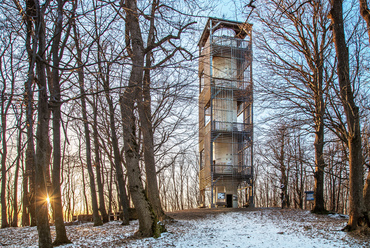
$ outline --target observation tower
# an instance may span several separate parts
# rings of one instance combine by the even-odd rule
[[[238,22],[215,18],[209,18],[198,44],[200,57],[199,62],[199,141],[200,163],[199,167],[200,189],[200,201],[201,207],[241,207],[253,204],[253,107],[252,58],[252,24]]]

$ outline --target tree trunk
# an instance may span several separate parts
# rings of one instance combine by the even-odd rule
[[[363,175],[361,138],[360,123],[359,108],[356,106],[349,76],[349,58],[348,49],[346,45],[342,7],[342,0],[331,0],[332,6],[329,17],[332,21],[333,40],[335,45],[336,53],[338,62],[337,69],[338,78],[340,90],[340,96],[341,100],[347,120],[348,132],[349,166],[350,170],[349,181],[350,192],[349,199],[349,220],[345,230],[354,230],[368,221],[368,216],[364,206],[363,191]]]
[[[136,130],[135,106],[134,108],[135,102],[138,98],[138,91],[137,87],[140,87],[143,77],[144,55],[143,41],[141,34],[137,4],[135,0],[129,0],[124,2],[126,3],[121,2],[122,6],[126,13],[126,42],[132,62],[132,66],[128,86],[123,94],[120,98],[122,118],[123,122],[124,140],[124,147],[129,185],[129,190],[139,218],[139,226],[138,235],[150,237],[148,236],[159,237],[163,227],[158,224],[156,215],[152,208],[150,203],[147,198],[141,180],[141,173],[139,165],[139,144],[137,143]]]
[[[28,190],[28,177],[25,171],[25,168],[22,168],[23,177],[22,184],[23,193],[22,200],[22,221],[21,225],[24,226],[29,226],[30,224],[29,213],[28,209],[29,211],[28,205],[29,207]]]
[[[324,131],[323,114],[318,115],[320,116],[316,115],[315,124],[316,123],[315,141],[314,145],[315,149],[315,171],[314,176],[315,180],[314,195],[314,206],[312,212],[317,213],[325,213],[326,211],[324,203],[324,171],[325,163],[323,154],[324,142]],[[321,98],[322,101],[322,95]]]
[[[116,170],[116,177],[118,184],[118,189],[120,204],[122,208],[123,213],[122,220],[123,220],[122,225],[129,225],[129,214],[128,209],[129,209],[126,190],[126,186],[124,181],[124,177],[122,165],[122,161],[117,138],[115,122],[115,113],[112,99],[110,95],[109,76],[109,65],[106,65],[106,69],[105,78],[103,75],[103,70],[102,72],[100,57],[99,58],[99,63],[100,77],[102,81],[106,99],[109,107],[110,128],[111,132],[111,139],[114,156],[114,166]]]
[[[29,64],[27,81],[25,85],[26,91],[24,99],[26,107],[27,144],[26,153],[26,162],[23,185],[24,192],[23,193],[23,211],[22,220],[23,226],[36,226],[35,197],[35,153],[34,138],[33,107],[33,100],[34,96],[32,86],[35,80],[34,75],[34,71],[36,60],[37,45],[33,31],[33,17],[36,15],[35,0],[28,0],[26,3],[26,31],[27,29],[26,38],[26,49],[27,51]],[[31,224],[30,221],[30,216],[31,218]]]
[[[99,201],[99,209],[103,220],[103,224],[109,221],[109,217],[106,211],[105,205],[104,194],[104,186],[102,182],[102,175],[100,157],[100,149],[98,137],[97,120],[97,102],[96,100],[94,108],[93,106],[94,111],[94,115],[93,134],[94,141],[95,159],[95,163],[97,178],[98,189]]]
[[[14,199],[13,204],[14,214],[11,226],[13,227],[17,227],[18,225],[18,181],[20,165],[22,150],[22,131],[21,124],[23,112],[21,108],[21,113],[18,120],[17,119],[18,124],[17,125],[19,133],[18,132],[17,148],[17,152],[16,165],[14,177]]]
[[[108,181],[110,181],[109,182],[108,191],[109,191],[108,194],[108,212],[109,216],[112,212],[112,208],[113,194],[113,167],[110,168],[109,179],[110,180],[108,180],[108,173],[107,174],[107,181]]]
[[[49,195],[50,201],[53,207],[53,211],[56,233],[56,238],[53,244],[57,246],[63,244],[71,243],[67,236],[63,216],[63,209],[61,195],[60,175],[61,159],[61,135],[60,131],[61,123],[61,100],[59,66],[62,55],[59,55],[60,51],[59,47],[61,38],[63,21],[63,7],[66,1],[58,0],[57,17],[55,24],[54,36],[51,50],[52,54],[52,61],[53,63],[50,92],[51,90],[51,102],[53,117],[53,157],[52,180],[52,195]]]
[[[281,175],[280,181],[281,185],[281,200],[282,204],[281,207],[283,208],[287,208],[289,203],[288,198],[288,179],[287,172],[288,174],[285,158],[285,145],[287,137],[287,127],[288,126],[284,125],[279,129],[279,135],[281,135],[281,139],[280,150],[278,156],[279,168]]]
[[[6,198],[7,168],[6,164],[7,152],[7,145],[6,134],[7,124],[6,120],[7,114],[7,109],[9,109],[11,99],[8,99],[8,106],[5,105],[6,99],[6,93],[5,95],[6,88],[6,84],[4,81],[4,87],[2,92],[1,93],[1,128],[2,144],[2,148],[1,157],[2,155],[1,164],[1,228],[5,228],[10,226],[7,220],[7,209]]]
[[[86,105],[86,99],[84,85],[84,76],[82,58],[82,51],[79,44],[79,34],[75,22],[73,24],[74,37],[74,41],[76,46],[77,52],[77,62],[80,67],[78,70],[78,78],[80,90],[81,98],[82,117],[84,124],[84,128],[86,147],[86,161],[89,177],[90,185],[90,189],[92,204],[93,214],[94,226],[98,226],[103,224],[99,214],[96,191],[95,180],[91,159],[91,145],[89,125],[88,123]]]
[[[359,0],[360,4],[360,11],[361,15],[366,22],[367,26],[368,36],[370,42],[370,9],[369,11],[367,0]],[[367,178],[365,182],[365,186],[363,192],[364,198],[365,208],[369,216],[370,216],[370,173],[368,173]]]
[[[83,193],[85,209],[84,213],[87,214],[89,214],[89,208],[87,196],[86,191],[85,173],[84,166],[81,160],[82,179]]]
[[[146,65],[146,69],[144,74],[144,78],[142,86],[142,96],[138,106],[139,113],[142,133],[143,135],[143,141],[144,159],[146,175],[146,185],[147,193],[149,200],[152,205],[153,209],[157,215],[159,220],[163,220],[165,217],[165,215],[161,205],[157,179],[157,174],[156,170],[154,153],[153,130],[151,108],[150,83],[150,69],[147,68],[151,65],[150,61],[151,57],[151,53],[146,56],[147,60]]]
[[[139,165],[139,146],[136,139],[134,108],[134,103],[135,89],[129,85],[121,99],[121,108],[123,123],[123,129],[125,134],[124,139],[124,147],[129,186],[130,193],[139,219],[139,229],[137,233],[138,236],[147,237],[156,237],[160,236],[161,231],[158,227],[156,214],[154,212],[149,201],[146,196],[141,179],[141,173]],[[135,79],[135,69],[133,69],[130,78],[130,82]]]
[[[147,195],[150,202],[159,220],[163,220],[165,217],[165,215],[161,205],[160,196],[158,188],[157,175],[155,162],[154,149],[153,125],[152,123],[151,104],[150,83],[151,85],[150,72],[152,64],[152,52],[151,50],[147,52],[145,65],[144,76],[141,87],[141,94],[138,104],[139,115],[140,117],[141,129],[143,136],[143,141],[144,159],[146,175],[146,183]],[[152,6],[150,18],[150,28],[149,30],[147,46],[150,47],[155,43],[155,39],[154,35],[155,29],[155,14],[158,3],[158,1],[153,1]]]
[[[364,201],[365,209],[367,212],[368,216],[370,216],[370,171],[368,168],[368,172],[365,183],[364,190],[363,195],[364,193]]]
[[[326,50],[321,46],[325,43],[321,41],[320,48],[318,42],[315,42],[314,54],[314,60],[316,67],[311,69],[314,75],[314,87],[312,91],[314,95],[315,109],[314,117],[315,135],[314,148],[315,146],[315,172],[314,176],[315,180],[314,197],[314,203],[313,212],[320,213],[326,213],[324,197],[324,173],[325,163],[323,154],[324,150],[324,116],[326,107],[324,102],[323,81],[323,67],[325,58],[322,51]],[[326,39],[325,33],[322,37],[323,41]]]
[[[37,30],[36,34],[39,45],[38,46],[38,55],[36,65],[38,83],[39,87],[38,110],[38,121],[36,137],[37,148],[36,149],[35,172],[35,184],[36,192],[35,190],[36,206],[36,219],[39,238],[39,247],[52,247],[52,243],[48,215],[48,205],[46,200],[47,196],[46,177],[46,168],[50,166],[47,151],[49,143],[49,111],[47,90],[45,60],[45,36],[46,38],[44,15],[38,1],[36,1],[37,3],[35,7],[37,12],[37,17],[35,20],[35,30]]]

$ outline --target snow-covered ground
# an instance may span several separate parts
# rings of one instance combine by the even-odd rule
[[[132,221],[130,226],[122,226],[117,220],[98,227],[93,227],[92,223],[71,226],[67,226],[67,233],[73,244],[62,246],[63,247],[244,247],[271,247],[275,248],[282,247],[315,247],[319,248],[332,247],[370,247],[370,238],[339,231],[345,226],[347,219],[342,216],[336,215],[325,216],[312,214],[308,211],[296,210],[258,209],[254,211],[229,212],[216,214],[209,214],[204,218],[191,218],[181,219],[166,225],[168,232],[164,233],[157,239],[152,238],[136,239],[132,237],[138,226],[138,221]],[[38,240],[36,227],[12,228],[0,229],[0,246],[21,247],[37,247]],[[52,227],[52,235],[55,235],[54,227]]]

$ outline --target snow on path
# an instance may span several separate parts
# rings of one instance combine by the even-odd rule
[[[131,237],[138,228],[138,221],[132,221],[129,226],[122,226],[119,221],[112,221],[101,226],[95,227],[90,223],[66,227],[68,237],[72,240],[73,244],[61,246],[60,247],[156,247],[204,247],[267,248],[282,248],[297,247],[302,248],[315,247],[319,248],[346,247],[370,247],[370,238],[359,239],[339,230],[345,226],[347,220],[335,215],[330,216],[316,215],[312,214],[308,211],[294,210],[263,210],[224,213],[216,215],[212,214],[208,215],[204,218],[177,221],[166,225],[168,232],[157,238],[135,239]],[[37,247],[38,240],[36,227],[23,227],[0,229],[0,246],[15,247]],[[55,239],[55,228],[51,227],[52,235]]]
[[[277,218],[269,213],[258,212],[228,213],[205,219],[197,220],[179,221],[177,225],[180,225],[182,229],[187,231],[179,235],[168,233],[163,235],[156,240],[152,238],[139,240],[132,243],[132,247],[234,247],[252,247],[266,248],[277,247],[298,247],[302,248],[307,247],[327,248],[336,247],[368,247],[369,243],[363,244],[352,242],[351,238],[347,239],[347,233],[339,231],[340,227],[336,226],[329,227],[329,229],[319,230],[313,228],[309,221],[305,220],[305,217],[309,219],[313,216],[308,211],[304,212],[298,221]]]

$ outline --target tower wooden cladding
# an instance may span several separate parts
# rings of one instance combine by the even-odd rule
[[[253,97],[252,70],[252,24],[243,23],[214,18],[209,18],[199,42],[199,136],[200,170],[199,174],[200,182],[200,200],[201,206],[206,206],[208,202],[211,207],[217,206],[238,207],[253,204],[253,114],[252,109]]]

